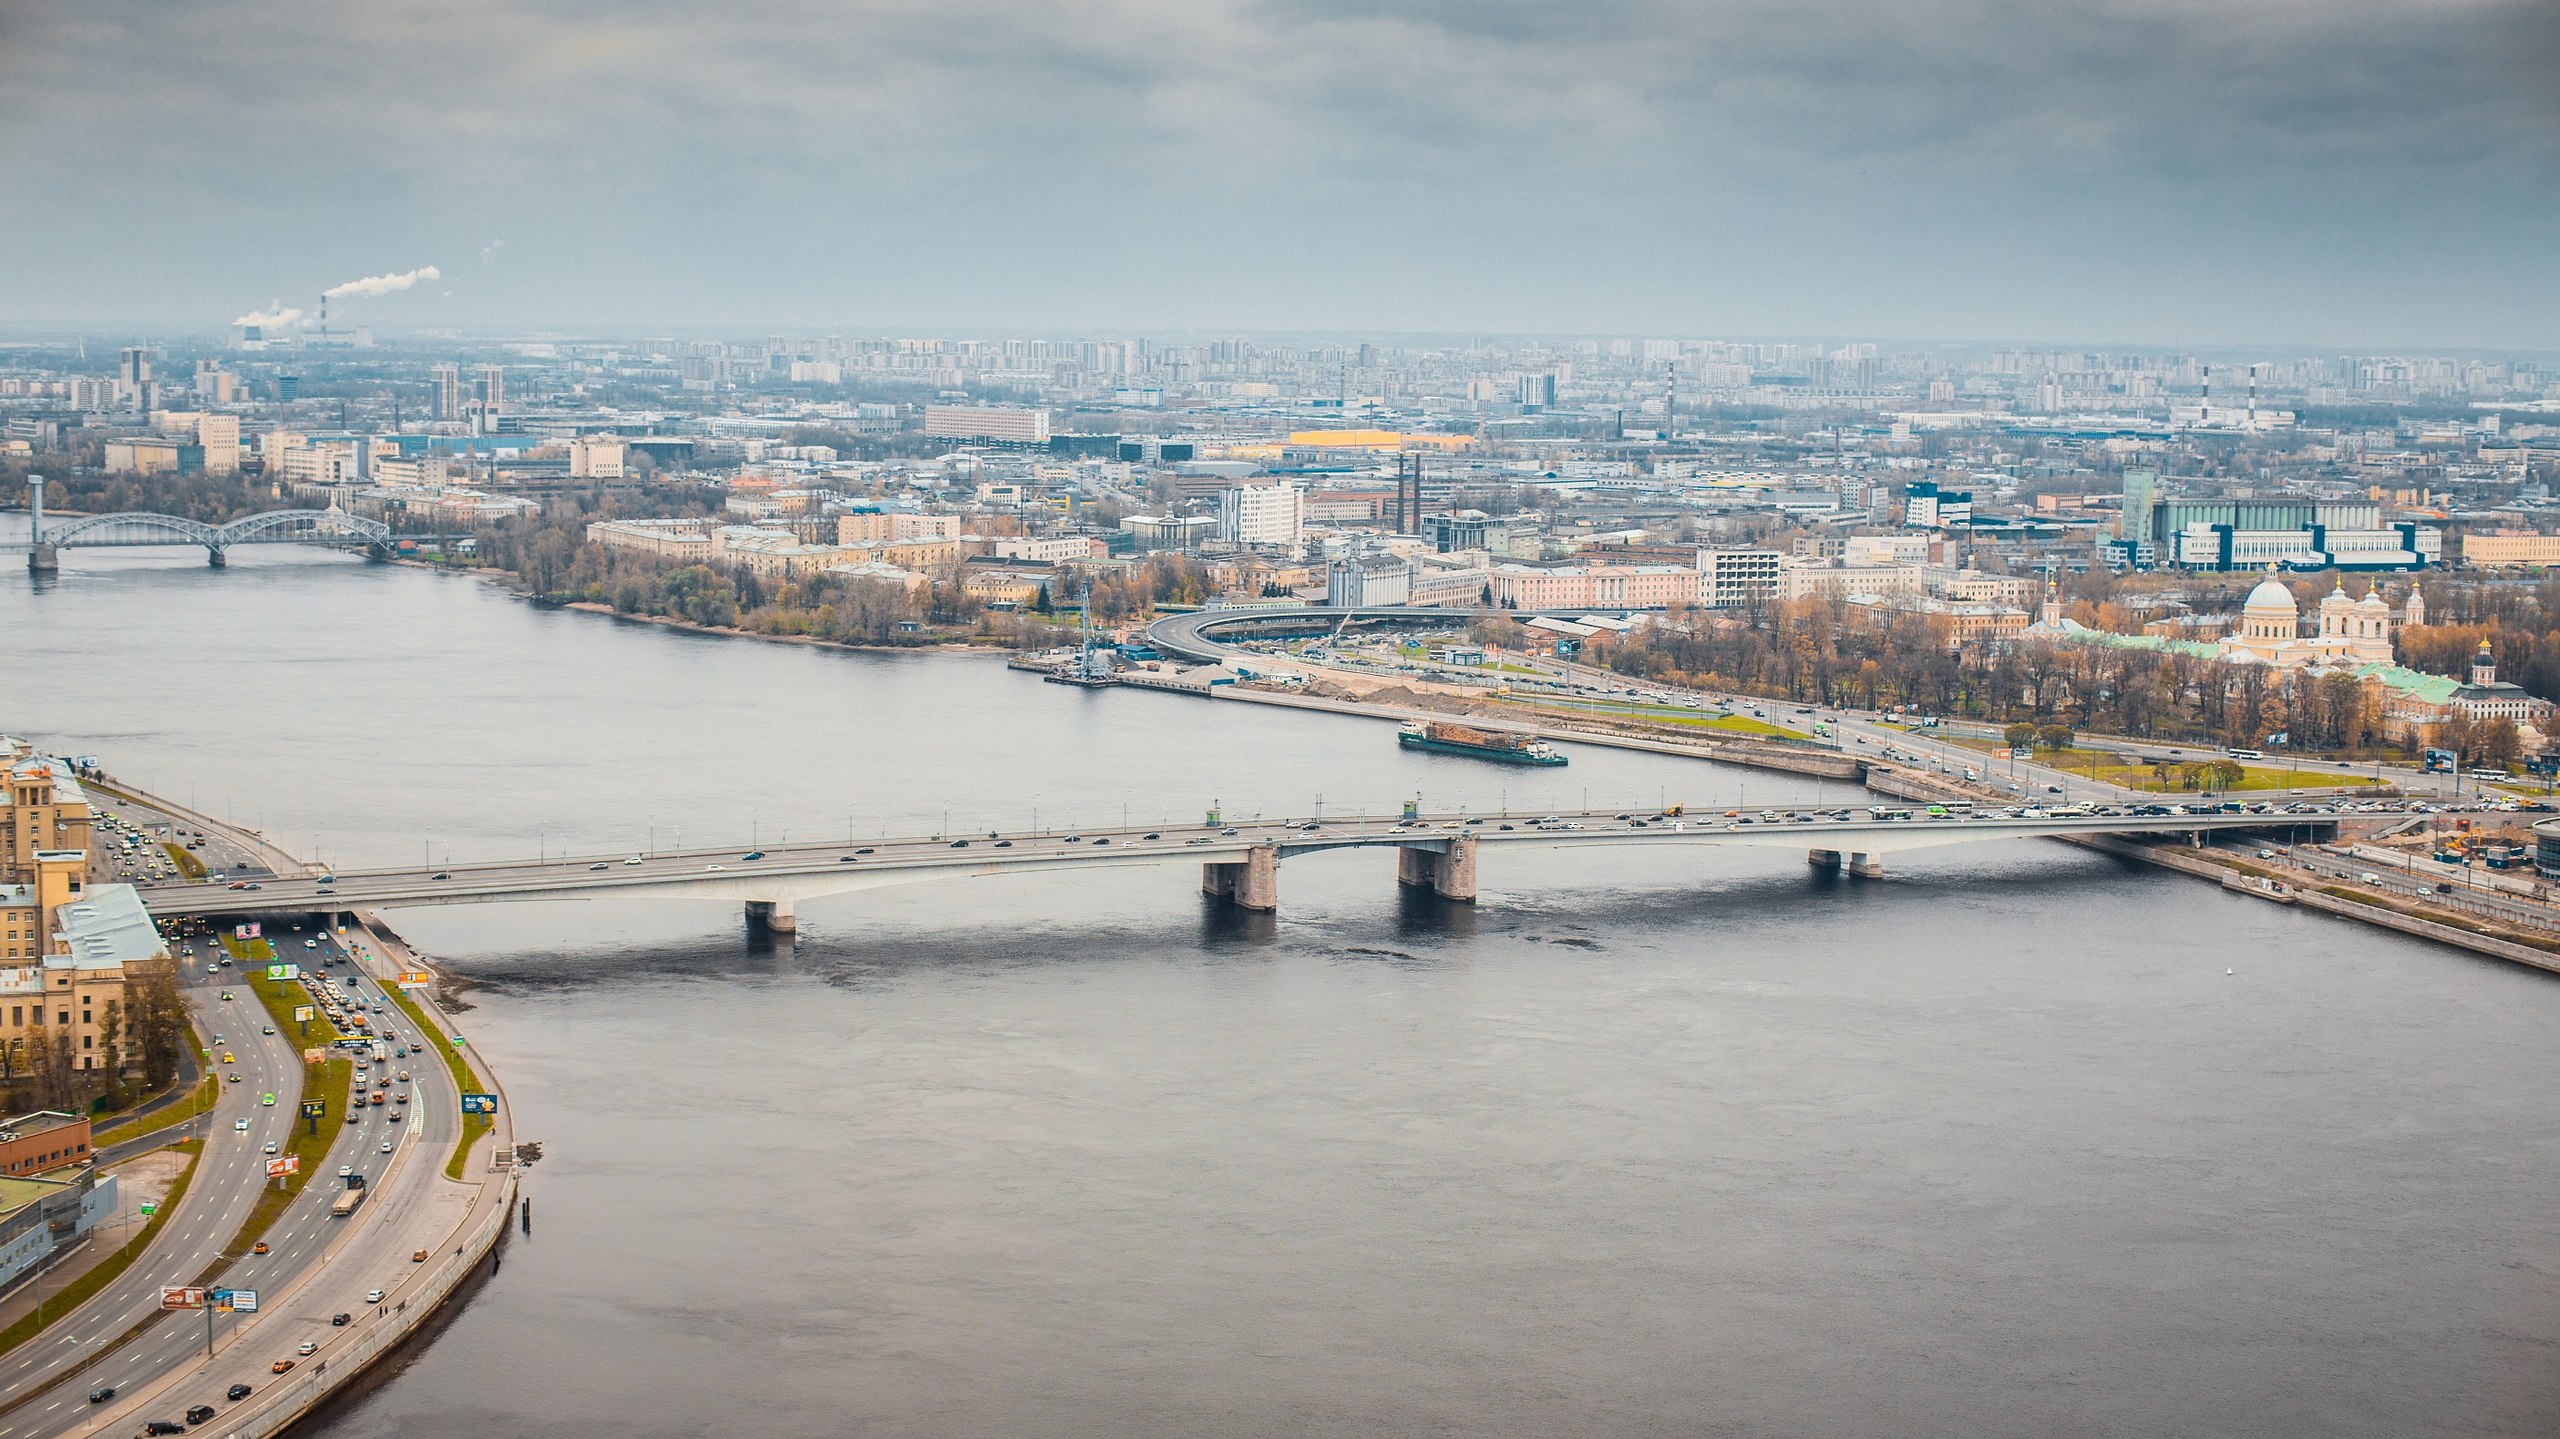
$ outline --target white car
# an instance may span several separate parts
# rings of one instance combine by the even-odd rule
[[[379,1304],[385,1297],[385,1291],[378,1289],[368,1290],[365,1302]]]
[[[269,1141],[264,1145],[263,1153],[272,1156],[279,1153],[279,1144],[275,1141]]]
[[[393,1153],[394,1147],[394,1142],[386,1140],[381,1143],[379,1147],[379,1152],[385,1154]]]
[[[248,1132],[251,1126],[248,1118],[242,1118],[235,1121],[235,1132]]]

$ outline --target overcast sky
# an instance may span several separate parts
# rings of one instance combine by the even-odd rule
[[[812,328],[849,334],[1321,330],[1905,337],[2199,346],[2240,343],[2560,349],[2560,0],[816,0],[0,1],[0,320],[211,329],[275,299],[309,308],[328,284],[434,264],[442,279],[333,310],[383,325]]]

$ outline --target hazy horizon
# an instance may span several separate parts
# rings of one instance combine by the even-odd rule
[[[215,334],[241,315],[316,305],[333,285],[332,323],[497,334],[739,332],[1782,337],[2193,350],[2254,346],[2547,352],[2560,347],[2560,7],[2513,0],[2289,0],[2238,13],[2192,0],[2102,0],[2065,9],[1991,0],[1549,6],[1491,0],[1030,4],[559,4],[535,11],[463,3],[311,10],[266,0],[173,9],[123,1],[74,9],[0,3],[0,183],[15,233],[0,257],[0,321],[10,329]]]

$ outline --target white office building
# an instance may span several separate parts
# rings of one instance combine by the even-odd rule
[[[1277,484],[1239,487],[1220,492],[1218,504],[1218,538],[1234,545],[1296,553],[1303,547],[1306,518],[1305,493],[1294,485]]]

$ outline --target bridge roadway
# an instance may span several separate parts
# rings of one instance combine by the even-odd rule
[[[343,872],[328,877],[271,877],[252,889],[216,884],[155,888],[149,902],[159,914],[213,916],[293,911],[603,898],[727,899],[742,902],[750,919],[782,931],[796,928],[796,902],[891,885],[1061,869],[1200,863],[1206,889],[1253,910],[1277,908],[1277,865],[1298,855],[1343,848],[1399,849],[1399,880],[1459,900],[1474,900],[1477,852],[1484,847],[1547,847],[1639,844],[1804,848],[1815,865],[1880,875],[1883,854],[1957,844],[2092,834],[2178,834],[2231,830],[2304,830],[2334,826],[2331,813],[2021,816],[2002,813],[1929,818],[1923,807],[1886,804],[1874,808],[1698,813],[1672,817],[1643,812],[1570,811],[1539,815],[1425,815],[1414,819],[1313,817],[1206,825],[1085,829],[1080,832],[1001,832],[783,846],[759,852],[728,849],[582,856],[527,862]],[[2358,817],[2387,823],[2395,814],[2368,814]]]

